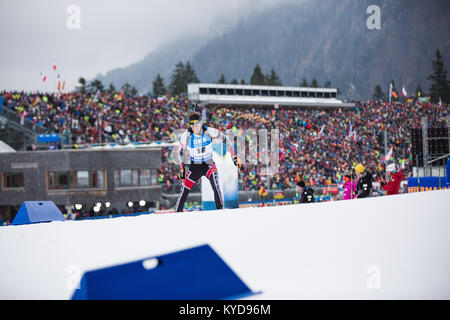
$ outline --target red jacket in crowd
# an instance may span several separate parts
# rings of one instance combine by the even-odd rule
[[[401,171],[397,171],[399,172],[395,172],[391,173],[390,177],[390,181],[386,184],[382,184],[382,188],[387,191],[387,195],[394,195],[399,193],[399,191],[403,177],[403,175]]]

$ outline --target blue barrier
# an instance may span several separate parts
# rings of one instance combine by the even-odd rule
[[[450,185],[448,184],[447,177],[412,177],[408,178],[408,193],[414,192],[435,190],[446,189],[450,188]]]
[[[151,214],[155,213],[154,211],[150,211],[148,212],[131,213],[125,214],[119,214],[100,216],[96,216],[83,218],[82,220],[89,220],[106,219],[111,218],[126,217],[137,216],[147,214]]]
[[[56,206],[53,201],[25,201],[21,206],[14,219],[12,222],[12,225],[19,225],[26,224],[43,222],[60,221],[64,221],[65,219],[60,210]]]
[[[40,143],[51,143],[60,142],[60,135],[58,134],[41,134],[37,136],[37,142]]]
[[[147,299],[160,300],[203,300],[236,299],[256,294],[244,283],[208,244],[155,257],[86,272],[81,279],[79,288],[74,291],[72,300],[100,300],[124,299],[141,300]]]

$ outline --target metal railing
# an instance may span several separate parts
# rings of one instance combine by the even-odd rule
[[[36,135],[42,133],[44,130],[44,128],[26,118],[22,119],[21,115],[16,112],[5,107],[4,106],[0,106],[0,116],[4,117],[6,119],[17,129],[22,130],[28,134],[31,135]]]

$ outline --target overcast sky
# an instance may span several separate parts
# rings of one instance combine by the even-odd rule
[[[41,91],[55,90],[56,76],[59,72],[66,81],[66,89],[72,89],[81,75],[88,79],[114,68],[126,66],[141,59],[157,47],[186,36],[210,34],[215,35],[231,27],[240,19],[259,10],[263,10],[293,0],[160,0],[0,0],[0,89],[14,90]],[[48,75],[48,79],[44,84],[40,78],[41,71]],[[69,10],[72,5],[79,7],[79,16],[75,11]],[[52,62],[56,62],[57,70],[52,69]]]

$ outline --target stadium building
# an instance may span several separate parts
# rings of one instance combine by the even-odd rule
[[[273,107],[271,106],[296,107],[331,108],[355,108],[355,103],[345,103],[337,99],[338,91],[336,88],[321,88],[299,87],[269,86],[222,84],[199,83],[188,84],[188,99],[193,102],[199,103],[206,106],[224,105]]]
[[[161,165],[161,149],[137,149],[135,150],[62,150],[0,153],[0,174],[1,178],[0,193],[0,210],[3,218],[13,218],[18,207],[25,201],[51,201],[68,213],[83,210],[88,211],[97,206],[101,209],[92,215],[105,215],[137,210],[143,212],[152,208],[158,209],[161,195],[161,186],[157,184],[157,170]]]

